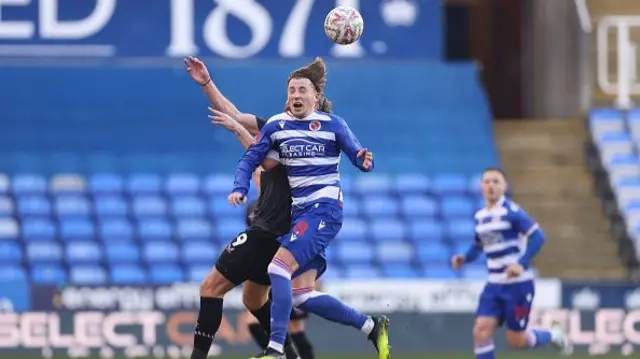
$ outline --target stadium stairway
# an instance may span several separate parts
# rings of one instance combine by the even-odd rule
[[[601,18],[607,15],[631,15],[640,16],[640,1],[636,0],[588,0],[587,3],[589,9],[594,30],[590,35],[589,46],[589,53],[593,85],[594,92],[593,94],[594,98],[597,102],[610,104],[614,98],[610,95],[604,94],[596,83],[597,76],[597,25]],[[616,31],[609,31],[609,52],[608,56],[609,62],[609,79],[615,83],[617,80],[617,52]],[[640,43],[640,29],[636,28],[632,28],[630,32],[632,40],[636,43]]]
[[[578,120],[518,121],[495,121],[495,132],[502,164],[511,182],[514,200],[522,205],[539,223],[549,239],[536,265],[542,276],[578,279],[583,278],[621,278],[626,274],[617,254],[616,242],[602,239],[611,237],[608,222],[593,191],[592,179],[585,165],[582,148],[586,135],[583,125]]]

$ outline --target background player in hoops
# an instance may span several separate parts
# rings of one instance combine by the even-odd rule
[[[308,317],[308,313],[299,309],[294,307],[291,313],[289,325],[289,333],[299,353],[301,359],[315,359],[312,343],[309,342],[305,332],[305,321]],[[267,348],[269,339],[267,334],[258,321],[249,324],[248,329],[255,341],[263,350]],[[248,204],[246,214],[246,224],[248,228],[253,224],[255,217],[255,213],[257,201],[253,201]],[[260,187],[260,177],[263,169],[259,168],[254,173],[254,182],[259,189]]]
[[[305,285],[309,282],[315,282],[316,276],[316,269],[312,269],[294,280],[294,284],[298,284],[298,290],[294,290],[298,299],[299,304],[308,306],[308,311],[329,320],[354,327],[362,331],[374,345],[379,354],[379,358],[388,358],[389,349],[387,329],[388,319],[383,316],[372,317],[363,314],[324,293],[316,291],[314,285]],[[225,98],[212,81],[206,66],[199,60],[191,56],[184,60],[189,73],[192,79],[201,85],[210,102],[221,111],[211,110],[215,115],[210,117],[215,123],[225,121],[226,115],[230,115],[254,135],[260,132],[258,117],[252,114],[241,113],[229,100]],[[301,70],[316,72],[325,68],[323,63],[316,62],[311,66]],[[280,175],[284,181],[288,181],[285,171]],[[246,304],[248,299],[246,290],[243,295]],[[330,106],[330,102],[325,99],[324,104]],[[290,191],[285,198],[290,199]],[[260,317],[260,324],[265,324]],[[265,194],[261,191],[261,198]],[[323,67],[319,70],[318,65]],[[274,200],[283,198],[279,197]]]

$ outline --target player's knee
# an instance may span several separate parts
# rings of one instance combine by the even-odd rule
[[[492,338],[493,334],[493,332],[492,328],[488,325],[484,323],[476,323],[474,326],[473,330],[473,334],[474,342],[478,343],[480,342],[484,342]]]
[[[527,348],[528,346],[527,336],[525,332],[517,332],[509,330],[505,333],[508,344],[511,349],[518,349]]]
[[[257,296],[250,293],[244,292],[243,291],[243,296],[242,298],[244,306],[250,311],[254,312],[262,308],[268,300],[268,296],[261,296],[263,295]]]
[[[283,263],[275,258],[274,259],[267,267],[267,272],[270,276],[274,275],[291,280],[293,270]]]
[[[216,270],[214,269],[203,281],[200,286],[200,297],[221,298],[235,286],[221,274]]]

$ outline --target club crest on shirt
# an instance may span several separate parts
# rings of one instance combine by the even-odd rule
[[[321,126],[321,125],[320,121],[314,120],[315,121],[311,121],[309,125],[309,129],[312,131],[316,131],[320,130]]]

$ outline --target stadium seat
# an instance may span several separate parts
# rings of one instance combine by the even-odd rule
[[[480,266],[465,266],[462,270],[462,275],[464,278],[473,279],[486,279],[488,274],[487,269]]]
[[[98,217],[124,217],[128,215],[128,204],[122,197],[114,195],[109,195],[107,196],[100,196],[94,198],[94,206],[95,212]]]
[[[49,184],[50,192],[55,195],[81,195],[86,193],[87,188],[87,184],[85,178],[80,175],[72,174],[60,174],[52,177]]]
[[[22,219],[22,236],[25,241],[42,240],[53,240],[56,236],[56,228],[54,224],[51,220],[47,219]]]
[[[410,195],[401,198],[400,204],[401,212],[406,218],[423,217],[421,218],[429,217],[433,217],[437,215],[438,211],[438,206],[436,202],[428,197],[424,195]]]
[[[435,241],[426,241],[417,245],[417,254],[420,262],[425,263],[447,263],[450,259],[452,254],[451,250],[449,246],[443,243]]]
[[[54,263],[61,262],[63,258],[63,253],[62,249],[58,243],[45,241],[36,242],[28,243],[26,247],[27,258],[29,262],[33,263],[38,262],[43,263]]]
[[[9,217],[14,215],[15,209],[14,203],[12,199],[10,197],[6,196],[0,196],[0,218],[5,217]]]
[[[201,282],[211,271],[212,266],[206,265],[192,265],[187,268],[186,280],[190,282]]]
[[[333,265],[335,266],[329,266],[325,272],[322,276],[322,281],[325,282],[330,282],[335,280],[339,280],[344,278],[344,270],[340,267]]]
[[[161,217],[166,216],[168,212],[167,203],[162,197],[158,196],[150,196],[147,195],[143,196],[136,196],[133,200],[133,213],[136,217],[140,218],[151,217]]]
[[[420,277],[420,274],[415,268],[408,264],[402,264],[384,265],[384,263],[381,269],[383,276],[391,278],[404,278],[409,279],[416,278]]]
[[[76,266],[71,266],[69,273],[69,277],[72,284],[79,285],[102,285],[107,284],[108,279],[105,271],[102,266],[94,265],[80,265]]]
[[[480,198],[482,197],[482,174],[478,174],[473,176],[472,175],[469,179],[468,184],[468,192],[473,196]]]
[[[408,221],[408,238],[415,243],[435,241],[439,241],[443,239],[445,231],[441,221],[437,221],[432,219],[417,219]]]
[[[244,218],[246,211],[246,206],[242,206],[234,207],[227,203],[226,195],[224,196],[216,196],[211,198],[209,204],[209,209],[212,215],[216,218],[221,218],[240,219]]]
[[[121,242],[110,243],[105,246],[105,254],[107,262],[111,264],[115,264],[136,263],[140,260],[140,252],[139,247],[136,243],[132,242],[126,242]]]
[[[216,197],[221,196],[224,198],[228,195],[233,188],[234,176],[232,175],[222,175],[211,175],[207,177],[204,181],[203,186],[203,190],[207,195]]]
[[[90,177],[89,184],[90,191],[95,195],[113,195],[122,193],[124,190],[124,182],[123,178],[116,174],[108,173],[102,173],[100,174],[96,174]]]
[[[346,195],[344,199],[343,206],[343,214],[345,218],[356,218],[360,216],[362,212],[362,206],[360,200],[356,196],[350,195]]]
[[[369,264],[373,262],[374,256],[374,252],[372,244],[361,241],[357,242],[353,241],[354,242],[349,242],[341,243],[338,247],[336,254],[338,259],[343,263],[356,264]]]
[[[148,263],[174,263],[178,261],[179,252],[177,247],[175,243],[169,242],[151,242],[149,243],[144,243],[142,251],[143,259]]]
[[[164,264],[164,265],[151,266],[149,270],[149,275],[152,283],[157,284],[169,284],[177,282],[181,282],[185,280],[185,275],[182,269],[175,265],[168,265]]]
[[[67,244],[66,249],[66,258],[68,263],[72,265],[79,264],[91,264],[98,263],[102,260],[103,254],[101,249],[96,242],[72,242]]]
[[[400,241],[404,240],[406,236],[406,227],[402,221],[393,219],[381,219],[373,221],[371,224],[371,238],[377,242]]]
[[[133,174],[128,180],[126,184],[126,188],[129,193],[137,194],[142,195],[154,195],[158,194],[163,190],[162,179],[159,175],[155,174],[145,173],[140,173],[138,174]]]
[[[246,227],[246,223],[242,220],[229,219],[225,219],[217,222],[215,227],[216,237],[220,240],[226,243],[226,242],[230,241],[241,233]]]
[[[353,177],[351,176],[341,174],[340,179],[340,185],[343,192],[343,193],[347,195],[352,193],[355,192],[355,181]]]
[[[38,265],[32,266],[31,271],[31,279],[34,284],[45,285],[57,285],[66,284],[67,280],[67,274],[63,267],[59,265],[51,264],[44,265]]]
[[[20,229],[17,221],[11,218],[0,218],[0,241],[10,239],[10,240],[14,239],[18,239],[20,235]]]
[[[344,241],[358,241],[365,240],[368,236],[366,223],[364,221],[360,220],[353,219],[348,221],[343,222],[342,228],[337,235],[337,239]]]
[[[137,265],[113,265],[110,269],[110,278],[113,284],[118,285],[128,285],[143,284],[147,284],[149,280],[147,272]]]
[[[105,243],[109,243],[113,241],[123,241],[132,240],[134,237],[134,232],[132,224],[128,220],[124,218],[112,218],[102,220],[99,224],[99,236]]]
[[[92,239],[96,236],[94,225],[90,220],[84,219],[62,219],[60,223],[60,236],[63,240],[67,241],[72,240],[87,240]]]
[[[380,263],[389,264],[405,264],[410,263],[414,260],[415,256],[413,246],[407,243],[379,243],[376,248],[377,257]]]
[[[467,179],[465,176],[457,174],[448,174],[439,174],[433,177],[431,184],[432,191],[436,194],[441,196],[461,194],[465,194],[468,188]]]
[[[0,173],[0,194],[4,195],[8,194],[11,188],[10,181],[10,177],[5,174]]]
[[[22,217],[47,217],[51,215],[51,205],[49,201],[46,197],[42,196],[36,196],[32,195],[30,196],[22,197],[18,197],[17,204],[18,215]]]
[[[597,134],[602,132],[619,131],[625,130],[624,117],[621,110],[613,108],[598,108],[596,109],[591,109],[589,116],[589,125],[592,132],[593,133]]]
[[[8,263],[16,264],[20,264],[23,258],[23,252],[21,247],[17,241],[11,240],[0,240],[0,263],[10,264]]]
[[[399,213],[399,205],[397,200],[393,197],[387,196],[383,196],[373,195],[371,196],[367,196],[363,198],[362,205],[363,211],[366,216],[370,218],[391,217],[396,217]]]
[[[373,279],[377,278],[381,276],[380,270],[376,267],[372,265],[350,265],[345,268],[344,277],[350,279]]]
[[[72,196],[66,195],[57,197],[54,201],[54,205],[55,211],[58,217],[70,218],[81,217],[88,217],[90,214],[90,205],[87,199],[83,197],[77,196]]]
[[[388,175],[371,173],[363,174],[356,177],[354,185],[355,191],[361,195],[385,195],[390,194],[393,188],[391,179]]]
[[[24,270],[21,266],[17,265],[8,264],[0,263],[0,282],[7,281],[15,281],[13,280],[21,281],[25,281],[27,278],[26,274]]]
[[[137,227],[137,233],[140,240],[145,241],[152,241],[161,240],[166,241],[171,240],[173,232],[171,225],[168,221],[161,219],[157,218],[155,219],[143,219],[138,222]]]
[[[460,219],[458,220],[452,220],[447,223],[447,234],[449,238],[455,241],[462,241],[467,243],[474,238],[475,234],[475,221],[471,219],[466,220]]]
[[[165,188],[167,193],[171,195],[196,195],[200,190],[201,185],[199,179],[196,175],[190,174],[172,174],[167,177]]]
[[[194,196],[189,196],[187,197],[175,197],[171,203],[171,214],[175,217],[204,217],[206,214],[206,207],[204,203],[201,198]]]
[[[202,219],[182,219],[177,222],[176,231],[177,238],[182,241],[190,242],[196,240],[203,240],[207,241],[215,238],[212,227],[209,221]]]
[[[209,242],[200,241],[196,242],[187,241],[182,245],[181,256],[182,263],[195,264],[207,264],[212,265],[217,259],[221,252],[221,248],[220,247]]]
[[[13,178],[12,183],[12,190],[14,194],[18,196],[29,195],[45,195],[47,192],[47,181],[45,177],[38,175],[24,174],[22,175],[17,175]]]
[[[441,212],[443,217],[448,218],[472,218],[476,210],[476,206],[468,197],[456,196],[454,197],[445,197],[441,199]]]
[[[430,188],[430,179],[426,175],[420,174],[401,174],[396,176],[394,181],[395,191],[400,194],[404,195],[425,194],[429,192]]]

